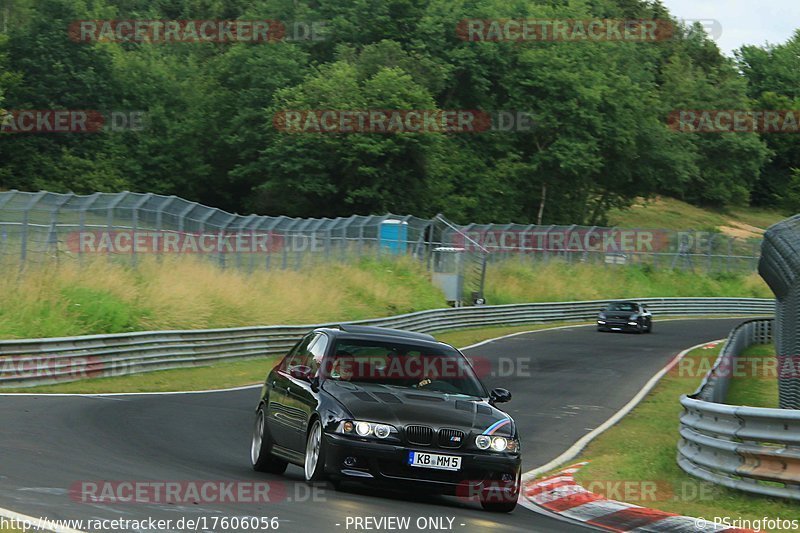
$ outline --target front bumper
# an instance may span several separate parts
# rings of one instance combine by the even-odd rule
[[[500,486],[509,486],[518,482],[521,472],[521,454],[504,454],[476,453],[470,450],[457,450],[408,446],[402,444],[359,440],[325,432],[324,437],[326,445],[325,470],[327,475],[343,480],[351,480],[394,487],[403,486],[413,486],[415,490],[426,489],[437,493],[462,496],[466,494],[474,495],[482,490],[496,490]],[[462,458],[460,470],[456,472],[414,467],[407,465],[408,451],[416,451],[458,456]],[[347,457],[357,459],[353,466],[344,465]]]
[[[597,320],[597,325],[598,329],[610,331],[637,331],[640,327],[639,323],[631,324],[627,321],[605,320]]]

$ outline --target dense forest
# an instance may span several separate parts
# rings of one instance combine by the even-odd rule
[[[317,217],[390,212],[428,216],[440,212],[457,221],[602,224],[609,209],[629,205],[635,198],[663,194],[706,206],[756,205],[800,210],[800,141],[797,136],[749,133],[685,134],[668,128],[668,118],[675,109],[800,109],[800,33],[784,45],[742,48],[734,58],[725,57],[700,25],[687,26],[675,20],[659,1],[627,0],[7,0],[0,7],[0,110],[97,110],[103,113],[144,112],[141,127],[86,134],[0,132],[0,188],[83,193],[126,190],[176,195],[232,211]],[[534,128],[466,135],[435,133],[288,133],[277,127],[275,117],[291,109],[334,110],[522,110],[534,117]],[[163,43],[82,41],[70,33],[77,20],[286,20],[285,28],[314,27],[314,36],[291,34],[268,42]],[[457,34],[460,20],[512,19],[654,19],[675,21],[675,35],[657,42],[615,42],[470,41]]]

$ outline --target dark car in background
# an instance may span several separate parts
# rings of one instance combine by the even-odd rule
[[[598,331],[631,331],[639,333],[647,332],[651,333],[653,328],[652,319],[652,313],[648,310],[646,306],[638,302],[630,301],[619,301],[610,303],[600,311],[597,321],[597,327]]]
[[[337,487],[343,482],[369,483],[415,491],[422,490],[477,498],[486,510],[509,513],[517,505],[522,467],[516,423],[495,405],[511,400],[511,394],[505,389],[486,390],[463,353],[429,335],[376,327],[343,325],[338,328],[316,328],[297,343],[267,377],[259,401],[251,447],[251,460],[254,470],[282,474],[290,463],[303,467],[306,482],[329,480]]]

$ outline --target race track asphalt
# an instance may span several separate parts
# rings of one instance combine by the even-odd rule
[[[54,519],[172,519],[206,517],[207,530],[224,531],[220,517],[278,517],[280,532],[366,531],[488,531],[565,532],[582,530],[577,526],[551,519],[519,507],[511,514],[501,515],[483,512],[477,504],[452,497],[400,494],[357,487],[338,492],[329,485],[311,488],[303,483],[301,469],[291,466],[285,476],[262,475],[251,470],[248,456],[253,413],[259,392],[257,388],[236,391],[170,395],[91,396],[0,395],[0,507],[35,517]],[[488,386],[511,389],[514,398],[506,407],[520,427],[525,471],[550,461],[625,405],[657,371],[681,350],[706,341],[724,338],[741,319],[657,321],[652,335],[598,333],[591,327],[547,330],[495,341],[466,351],[468,356],[490,358],[494,374],[483,378]],[[269,481],[271,501],[267,503],[188,503],[179,505],[155,503],[84,503],[69,490],[99,480],[156,482],[163,481]],[[375,528],[377,522],[364,522],[356,529],[355,518],[410,517],[409,529]],[[444,520],[437,528],[436,518]]]

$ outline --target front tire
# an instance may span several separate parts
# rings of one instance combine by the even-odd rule
[[[283,474],[288,466],[287,462],[276,457],[271,454],[272,440],[268,432],[266,425],[266,417],[263,404],[257,410],[255,425],[251,445],[251,463],[254,470],[261,472],[266,472],[276,474]]]
[[[325,450],[324,439],[322,433],[322,427],[319,420],[315,420],[312,425],[308,433],[305,456],[304,467],[304,474],[306,482],[312,483],[324,480]]]

